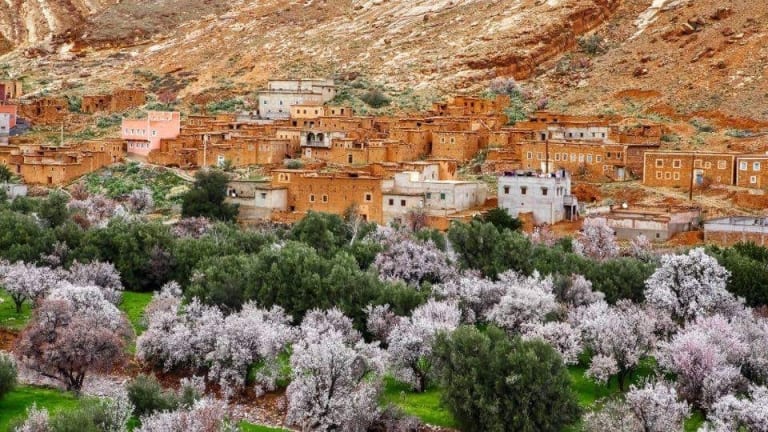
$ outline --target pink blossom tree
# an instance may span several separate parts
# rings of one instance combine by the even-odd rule
[[[213,223],[208,218],[202,217],[190,217],[188,218],[184,218],[180,220],[175,224],[173,226],[171,230],[172,234],[177,237],[184,237],[199,238],[210,232],[213,228]]]
[[[498,304],[506,292],[506,288],[503,283],[484,278],[474,273],[465,273],[460,277],[444,282],[444,283],[433,286],[433,291],[437,297],[456,301],[462,311],[463,317],[463,321],[467,323],[473,323],[479,320],[484,320],[492,308]]]
[[[553,347],[561,356],[565,364],[573,365],[578,363],[578,358],[583,350],[580,331],[568,323],[564,322],[548,322],[524,326],[523,331],[523,338],[528,340],[535,339],[541,339]]]
[[[541,278],[537,273],[530,277],[523,276],[512,271],[508,271],[499,275],[499,283],[507,289],[499,301],[488,313],[486,319],[511,333],[520,333],[523,326],[543,322],[546,315],[557,310],[557,305],[553,291],[552,277]]]
[[[119,304],[121,300],[123,288],[119,273],[113,264],[105,262],[96,261],[83,264],[76,261],[64,274],[64,278],[73,284],[78,285],[90,285],[100,287],[105,298],[114,304]]]
[[[150,213],[154,208],[154,200],[152,191],[147,187],[134,190],[129,193],[126,201],[131,211],[138,214]]]
[[[229,422],[226,406],[223,402],[210,399],[202,399],[190,408],[181,408],[174,411],[159,412],[141,418],[141,426],[135,430],[139,432],[185,432],[189,431],[202,432],[215,432],[236,431],[237,427]]]
[[[87,227],[105,227],[111,219],[126,215],[125,209],[119,204],[110,198],[100,194],[90,196],[84,200],[73,200],[68,203],[68,208],[82,215],[82,219]]]
[[[746,397],[738,398],[731,394],[724,396],[713,405],[707,416],[710,424],[701,429],[702,432],[719,432],[744,431],[755,432],[768,430],[768,388],[761,386],[751,386]]]
[[[377,255],[373,265],[377,269],[382,280],[389,281],[401,281],[418,288],[423,282],[438,283],[443,282],[455,276],[456,271],[446,253],[442,251],[431,241],[421,241],[402,235],[397,235],[384,243],[385,250]]]
[[[589,218],[584,220],[582,229],[574,243],[574,250],[581,255],[598,260],[603,260],[619,256],[619,248],[615,238],[614,231],[607,223],[604,218]]]
[[[87,294],[82,295],[72,288],[55,292],[36,309],[31,323],[22,333],[17,344],[16,351],[24,364],[32,370],[42,375],[62,382],[68,390],[79,392],[88,373],[110,371],[124,361],[126,343],[131,334],[130,325],[113,304],[102,297],[97,300],[101,292],[95,288],[88,290]],[[95,299],[87,304],[78,301],[87,298]]]

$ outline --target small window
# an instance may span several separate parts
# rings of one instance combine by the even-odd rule
[[[372,200],[372,194],[370,193],[366,193],[365,196],[365,201],[367,202],[371,202]]]
[[[544,187],[541,188],[542,192],[542,196],[547,196],[548,194],[548,188]]]
[[[746,161],[741,161],[739,165],[740,170],[745,171],[747,170],[748,165]]]
[[[679,172],[675,172],[674,174],[673,172],[673,176],[674,180],[680,180],[680,174]]]
[[[593,161],[593,155],[589,154],[588,154],[586,159],[587,163],[592,163]]]
[[[432,197],[432,193],[431,192],[427,192],[426,194],[426,198],[429,199],[433,198]]]
[[[525,186],[521,186],[521,195],[526,195],[527,193],[527,187]]]
[[[314,201],[315,203],[315,196],[314,194],[310,194],[309,197],[309,201],[313,203]]]
[[[664,166],[664,162],[663,159],[656,159],[655,162],[655,166],[658,168],[662,168]]]
[[[712,167],[712,163],[708,161],[704,163],[705,170],[706,169],[711,169]]]
[[[753,171],[760,171],[761,169],[761,163],[759,162],[754,162],[753,165]]]
[[[600,163],[601,161],[602,163],[602,156],[598,155],[596,157],[596,162]]]
[[[260,195],[262,199],[266,199],[267,197],[267,193],[263,192],[261,193],[260,194]]]
[[[727,163],[725,160],[719,160],[717,164],[717,168],[720,170],[722,170],[726,169]]]
[[[510,186],[504,186],[504,194],[508,195],[510,192]]]
[[[329,199],[328,195],[322,195],[322,202],[327,203]]]
[[[682,165],[681,160],[677,159],[676,159],[674,160],[673,161],[673,168],[677,168],[677,169],[681,168]]]
[[[441,193],[440,195],[440,199],[443,200],[447,199],[446,198],[446,194],[445,193]]]
[[[584,156],[586,155],[582,154],[579,154],[579,162],[584,162]]]
[[[542,160],[544,159],[543,155],[544,154],[540,152],[538,153],[537,154],[537,158],[538,160]]]
[[[665,175],[665,180],[671,180],[672,176],[672,173],[670,172],[665,172],[664,177]]]
[[[571,162],[575,162],[576,160],[576,155],[575,153],[571,153],[570,156],[570,160]]]
[[[389,199],[388,202],[389,206],[394,206],[394,199]]]
[[[531,160],[532,158],[532,152],[528,151],[530,152],[527,152],[527,156],[526,154],[528,160]]]
[[[405,207],[406,205],[406,200],[401,200],[401,207]]]
[[[757,182],[757,176],[750,176],[750,184],[756,184]]]
[[[560,161],[560,154],[558,153],[555,154],[555,159],[556,161]]]
[[[695,159],[694,163],[694,167],[697,168],[702,168],[702,160],[700,159]]]

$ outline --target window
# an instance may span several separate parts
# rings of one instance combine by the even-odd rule
[[[504,194],[508,195],[510,192],[510,186],[504,186]]]
[[[673,160],[673,168],[677,168],[677,169],[681,168],[682,164],[681,165],[681,160],[677,159]]]
[[[157,136],[157,130],[152,130],[151,132],[152,136]]]
[[[601,161],[602,163],[602,156],[598,155],[596,157],[596,162],[600,163]]]
[[[610,159],[612,154],[611,152],[607,152],[606,154],[606,158],[609,159]]]
[[[432,197],[432,193],[431,192],[427,192],[426,194],[426,198],[429,199],[433,198]]]
[[[571,153],[570,156],[570,160],[571,162],[575,162],[576,160],[576,155],[575,153]]]
[[[665,172],[664,177],[665,175],[665,180],[670,180],[672,177],[671,172]]]
[[[584,154],[580,154],[578,155],[579,157],[579,162],[584,162]]]
[[[440,195],[440,199],[443,200],[447,199],[446,198],[446,194],[445,193],[441,193]]]
[[[761,170],[761,166],[760,162],[754,162],[753,165],[753,171],[759,171]]]
[[[351,164],[353,163],[353,156],[354,155],[350,154],[348,156],[348,163]]]
[[[370,193],[366,193],[365,196],[365,201],[367,202],[371,202],[372,200],[372,194]]]
[[[663,159],[656,159],[655,162],[655,166],[658,168],[662,168],[664,166],[664,162]]]
[[[680,174],[679,172],[675,172],[673,175],[674,180],[680,180]]]
[[[310,194],[309,197],[309,201],[313,203],[314,201],[315,203],[315,196],[314,194]]]
[[[593,161],[593,155],[589,154],[588,154],[586,159],[587,163],[592,163]]]
[[[695,159],[694,162],[694,167],[697,168],[702,168],[702,160],[700,159]]]
[[[263,192],[260,195],[262,199],[266,199],[267,197],[267,193]]]
[[[532,152],[528,151],[526,156],[528,160],[532,159]]]
[[[719,160],[717,164],[717,168],[721,170],[726,169],[727,164],[725,160]]]
[[[661,171],[657,171],[656,174],[656,179],[657,179],[661,180],[663,177],[663,173]]]
[[[322,195],[322,201],[323,203],[327,203],[329,199],[328,195],[324,195],[326,194]]]
[[[558,153],[555,154],[555,159],[556,161],[560,161],[560,154]]]
[[[548,194],[548,188],[544,187],[541,188],[542,192],[542,196],[547,196]]]
[[[540,152],[538,153],[537,154],[537,158],[538,160],[542,160],[544,159],[543,155],[544,154]]]
[[[406,200],[401,200],[401,207],[405,207],[406,205]]]
[[[394,204],[394,199],[389,199],[388,202],[389,206],[393,206]]]
[[[757,176],[750,176],[750,184],[756,184],[757,182]]]
[[[745,171],[747,170],[747,162],[743,161],[739,163],[739,166],[740,170]]]
[[[527,187],[525,186],[521,186],[521,195],[526,195],[527,193]]]
[[[712,163],[708,161],[704,163],[705,170],[706,169],[711,169],[712,167]]]

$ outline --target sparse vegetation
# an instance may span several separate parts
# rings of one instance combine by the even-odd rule
[[[582,52],[592,56],[595,56],[606,53],[608,49],[606,42],[603,37],[597,34],[593,34],[589,36],[580,37],[578,40],[578,44]]]
[[[372,108],[376,109],[381,108],[387,106],[391,103],[391,99],[384,94],[384,92],[379,89],[371,89],[360,97],[360,99]]]

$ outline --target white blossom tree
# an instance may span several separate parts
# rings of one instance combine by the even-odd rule
[[[0,284],[3,285],[15,304],[17,313],[21,312],[23,304],[28,301],[33,303],[44,297],[61,279],[61,275],[56,271],[46,267],[40,267],[20,261],[13,264],[0,265]]]
[[[672,385],[662,381],[646,383],[643,387],[632,386],[626,396],[626,400],[632,412],[642,425],[642,430],[646,432],[678,432],[683,430],[684,422],[690,415],[690,406],[684,401],[679,401],[677,393]]]
[[[578,274],[572,274],[571,276],[559,281],[556,283],[555,290],[557,301],[563,304],[568,308],[590,305],[604,300],[605,295],[601,292],[593,291],[592,287],[592,283],[583,276]]]
[[[654,310],[642,307],[625,300],[620,302],[615,306],[610,306],[603,301],[573,310],[568,318],[581,332],[584,346],[594,353],[587,374],[599,382],[606,382],[612,375],[617,375],[620,389],[624,390],[626,379],[643,358],[651,353],[657,342],[658,319]]]
[[[537,273],[530,277],[523,276],[512,271],[508,271],[499,275],[499,283],[505,287],[505,292],[499,301],[487,314],[486,319],[491,322],[511,333],[520,333],[524,325],[528,325],[543,322],[546,315],[557,310],[557,305],[553,291],[552,277],[541,278]]]
[[[124,207],[113,200],[101,194],[88,196],[85,200],[71,200],[68,204],[68,208],[81,215],[83,224],[87,227],[105,227],[111,219],[118,217],[124,217],[127,213]]]
[[[440,302],[430,299],[427,303],[415,309],[411,317],[402,319],[394,328],[387,339],[388,345],[387,353],[396,377],[412,385],[413,389],[419,392],[425,391],[432,371],[433,360],[432,355],[433,344],[438,333],[443,332],[449,333],[456,329],[461,323],[461,313],[455,302],[449,301]]]
[[[460,277],[434,286],[433,291],[437,297],[456,301],[462,311],[464,323],[472,324],[479,320],[485,319],[491,309],[499,303],[506,292],[506,287],[504,283],[484,278],[472,272],[468,272]]]
[[[712,257],[706,254],[703,248],[696,248],[683,255],[665,255],[661,257],[661,265],[646,282],[645,296],[647,303],[657,308],[670,312],[674,318],[680,321],[692,320],[699,316],[710,314],[717,312],[732,313],[740,309],[737,300],[726,289],[726,284],[730,276],[729,272]]]
[[[653,255],[653,246],[651,242],[644,234],[640,234],[631,240],[629,249],[630,255],[636,258],[646,261],[651,259]]]
[[[210,232],[213,228],[213,224],[210,219],[203,217],[191,217],[187,218],[183,218],[173,225],[171,232],[174,236],[179,237],[199,238]]]
[[[202,432],[234,432],[239,429],[228,420],[226,405],[220,401],[203,398],[190,408],[181,408],[174,411],[159,412],[141,418],[141,426],[135,430],[139,432],[185,432],[189,431]]]
[[[619,256],[619,248],[615,238],[614,231],[607,223],[604,218],[589,218],[584,220],[583,227],[574,243],[574,250],[581,255],[598,260],[603,260],[613,258]]]
[[[330,314],[332,319],[323,319],[321,314],[316,314],[310,321],[301,323],[303,338],[293,346],[293,352],[291,356],[292,382],[287,388],[288,410],[286,422],[307,431],[356,431],[365,430],[377,420],[380,414],[378,403],[381,375],[385,369],[385,363],[380,349],[374,344],[367,344],[359,339],[355,341],[335,314]],[[314,324],[320,324],[320,329],[310,329]]]
[[[523,327],[523,338],[528,340],[535,339],[541,339],[553,347],[561,356],[565,364],[573,365],[578,363],[578,358],[583,350],[580,331],[567,322],[552,322],[531,324]]]
[[[399,324],[402,319],[393,312],[388,304],[384,305],[368,305],[365,310],[367,316],[366,327],[367,331],[377,340],[382,341],[386,341],[394,328]]]
[[[154,200],[152,191],[147,187],[134,190],[129,193],[127,197],[127,202],[129,207],[134,213],[141,214],[150,213],[154,208]]]
[[[725,396],[714,403],[707,416],[710,423],[701,428],[700,432],[725,432],[740,431],[755,432],[768,430],[768,388],[761,386],[751,386],[747,397],[738,398],[731,394]]]
[[[105,262],[94,261],[89,263],[84,263],[75,262],[64,275],[64,278],[73,284],[78,285],[87,285],[96,286],[102,289],[103,296],[115,305],[119,304],[122,298],[123,287],[119,273],[113,264]]]
[[[402,281],[414,287],[420,287],[423,282],[438,283],[448,280],[456,275],[456,271],[447,254],[439,249],[431,240],[426,242],[414,239],[406,235],[397,235],[384,242],[385,249],[376,256],[373,266],[378,272],[382,280],[389,281]]]

